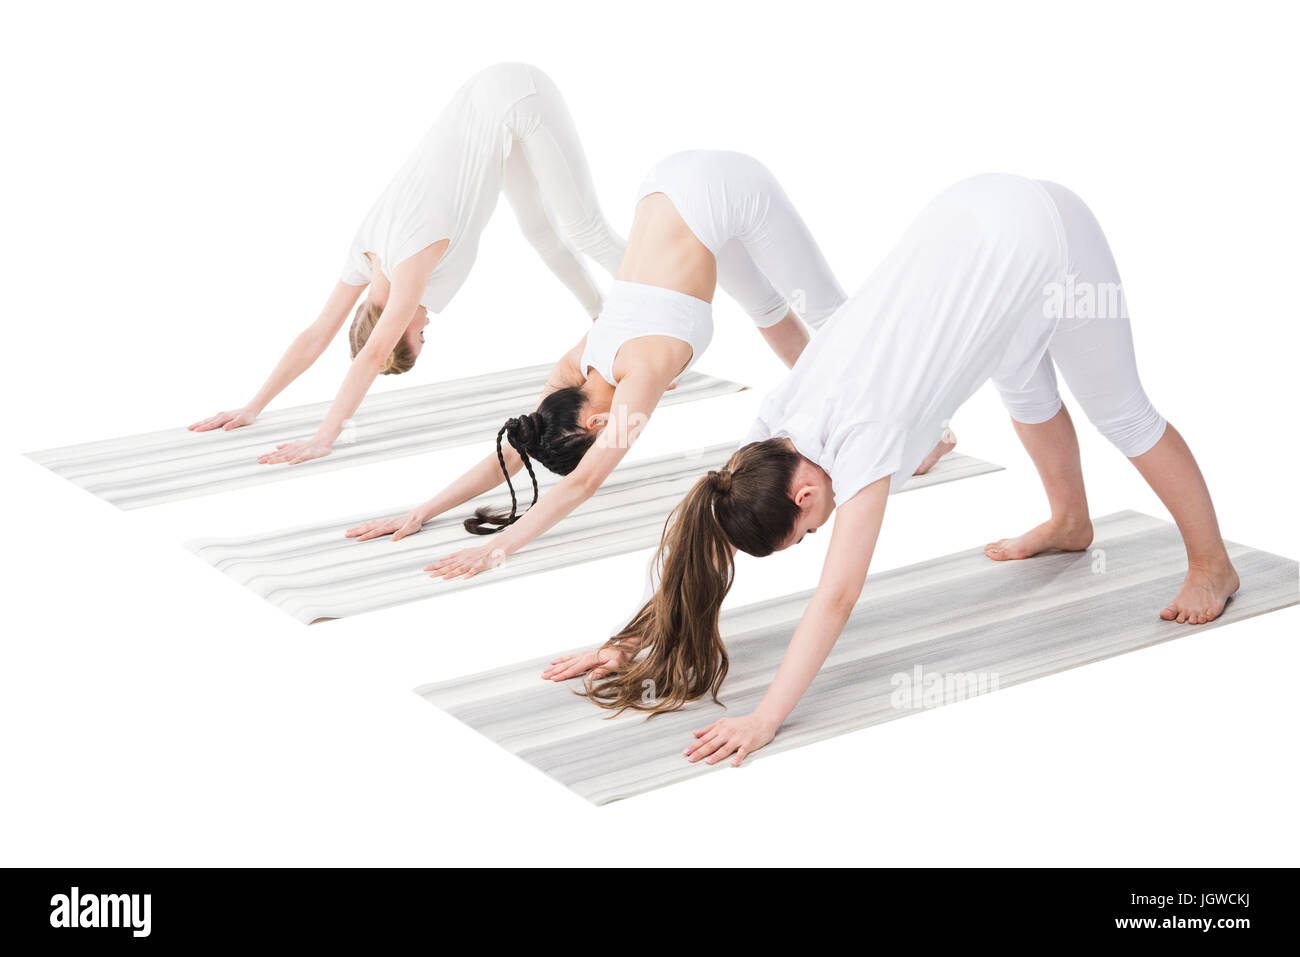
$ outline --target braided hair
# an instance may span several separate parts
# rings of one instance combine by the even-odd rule
[[[548,393],[533,413],[508,419],[498,432],[496,439],[497,457],[510,494],[511,506],[509,512],[480,507],[471,518],[465,519],[464,526],[471,534],[484,535],[498,533],[522,517],[518,507],[518,498],[504,457],[503,438],[518,453],[531,481],[533,494],[530,509],[539,499],[539,485],[533,466],[534,459],[555,474],[566,475],[573,471],[595,440],[595,435],[583,428],[580,416],[586,404],[586,397],[579,387],[568,387]]]

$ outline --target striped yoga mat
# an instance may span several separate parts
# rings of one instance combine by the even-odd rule
[[[1206,626],[1186,626],[1160,620],[1157,612],[1180,586],[1187,563],[1175,526],[1136,512],[1120,512],[1096,521],[1096,542],[1088,552],[1048,554],[1023,562],[992,562],[976,549],[869,576],[863,597],[820,674],[774,740],[750,761],[933,707],[1296,604],[1300,599],[1296,562],[1240,545],[1228,546],[1243,585],[1220,618]],[[417,693],[592,802],[603,804],[726,767],[689,764],[682,754],[697,730],[725,713],[709,700],[648,721],[633,712],[605,721],[609,713],[572,694],[577,682],[555,684],[538,678],[555,654],[522,664],[419,688]],[[722,629],[731,660],[721,698],[731,715],[749,714],[764,694],[812,592],[804,592],[724,612]],[[586,649],[605,637],[594,633]]]
[[[657,545],[668,514],[706,469],[718,467],[735,449],[734,443],[693,452],[622,465],[589,501],[549,532],[515,554],[502,567],[467,580],[432,581],[421,569],[431,561],[462,548],[484,544],[484,538],[465,533],[462,520],[480,505],[502,505],[505,492],[483,497],[454,512],[427,523],[421,532],[395,543],[387,537],[362,543],[343,537],[343,530],[366,519],[404,512],[410,505],[242,538],[205,539],[188,544],[196,554],[304,623],[349,616],[515,577]],[[999,470],[998,466],[952,452],[925,475],[911,479],[908,490]],[[553,476],[543,483],[546,487],[557,481]]]
[[[534,408],[551,366],[536,366],[382,393],[367,397],[329,456],[294,466],[257,464],[257,457],[282,442],[309,436],[327,412],[329,403],[306,405],[265,414],[254,425],[228,432],[195,433],[179,428],[31,453],[28,457],[59,475],[123,509],[137,508],[481,441],[490,441],[504,420]],[[660,404],[673,404],[743,391],[744,385],[690,372],[675,389],[665,394]]]

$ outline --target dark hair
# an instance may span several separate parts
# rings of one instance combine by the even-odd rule
[[[600,706],[619,712],[631,708],[657,714],[679,709],[686,703],[709,692],[715,702],[730,663],[718,629],[719,610],[735,575],[731,546],[759,557],[770,554],[792,535],[800,510],[789,494],[801,456],[777,438],[741,447],[722,470],[710,472],[696,483],[666,521],[656,561],[659,583],[652,598],[623,630],[606,644],[637,648],[636,657],[625,670],[596,685],[589,683],[583,693]],[[653,688],[651,701],[644,697],[646,688]]]
[[[508,419],[498,432],[496,442],[497,456],[510,493],[511,507],[509,512],[481,507],[463,525],[469,533],[480,535],[495,534],[519,519],[516,495],[502,450],[503,436],[520,456],[532,483],[533,497],[529,507],[536,504],[539,494],[538,483],[532,464],[533,459],[555,474],[566,475],[575,469],[595,440],[595,434],[583,428],[580,417],[587,401],[580,387],[565,387],[547,394],[534,412],[521,417]]]

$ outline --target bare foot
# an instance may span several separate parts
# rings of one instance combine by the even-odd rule
[[[1239,578],[1226,554],[1222,560],[1211,565],[1190,567],[1182,587],[1173,600],[1160,614],[1161,619],[1180,623],[1203,624],[1212,621],[1222,613],[1227,601],[1239,588]]]
[[[954,433],[946,428],[939,443],[927,456],[913,474],[921,475],[927,472],[945,455],[954,449],[957,441]]]
[[[1078,551],[1086,549],[1092,542],[1093,530],[1090,520],[1086,517],[1081,520],[1048,520],[1020,536],[989,543],[984,546],[985,556],[997,561],[1018,560],[1027,558],[1047,550]]]

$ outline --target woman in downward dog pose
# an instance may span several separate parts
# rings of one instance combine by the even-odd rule
[[[463,284],[476,258],[479,239],[503,191],[510,202],[526,238],[593,319],[601,310],[601,295],[587,270],[567,242],[614,274],[621,260],[625,241],[611,230],[600,210],[579,138],[559,90],[545,73],[527,64],[509,63],[486,68],[463,85],[361,223],[345,261],[340,278],[316,321],[296,338],[259,391],[243,408],[220,413],[190,426],[191,431],[227,430],[251,424],[266,405],[315,361],[335,337],[365,287],[370,289],[354,315],[349,340],[353,361],[332,406],[313,437],[285,444],[259,458],[263,464],[297,463],[325,456],[379,374],[399,374],[412,368],[421,351],[429,312],[439,313]]]
[[[752,715],[722,719],[697,732],[688,760],[739,762],[770,742],[819,671],[861,594],[889,494],[897,490],[932,445],[934,432],[985,380],[993,379],[1045,486],[1051,518],[1025,534],[985,546],[991,560],[1024,559],[1046,549],[1085,550],[1092,537],[1076,434],[1056,388],[1055,364],[1091,421],[1133,463],[1172,514],[1185,542],[1189,567],[1183,586],[1160,614],[1166,620],[1196,624],[1214,620],[1238,586],[1205,482],[1183,438],[1154,410],[1140,383],[1116,268],[1099,225],[1079,198],[1057,185],[1004,175],[986,175],[959,183],[934,199],[864,286],[817,336],[780,387],[767,397],[747,441],[723,468],[702,478],[679,506],[663,535],[657,592],[622,632],[595,651],[557,661],[542,676],[556,681],[588,673],[587,695],[604,708],[665,712],[709,693],[716,699],[728,666],[718,629],[718,611],[733,579],[735,549],[760,557],[791,546],[838,514],[819,583],[766,694]],[[654,704],[641,703],[647,681],[657,690]],[[1067,290],[1080,298],[1073,306],[1062,303]]]
[[[470,577],[495,564],[546,531],[593,494],[620,461],[665,392],[699,357],[712,337],[711,300],[719,284],[746,309],[774,351],[791,366],[809,341],[808,325],[820,326],[846,299],[807,228],[770,172],[752,157],[730,152],[692,151],[662,160],[643,184],[624,259],[601,316],[555,367],[537,411],[507,421],[497,435],[496,450],[453,484],[406,515],[368,522],[348,530],[347,535],[364,540],[391,534],[395,540],[418,531],[424,522],[507,481],[511,499],[510,513],[495,514],[482,510],[465,525],[477,534],[502,533],[491,545],[460,551],[425,568],[438,578]],[[521,515],[510,476],[527,467],[533,488],[533,505]],[[533,459],[565,478],[539,499]],[[799,301],[799,315],[789,304]]]

